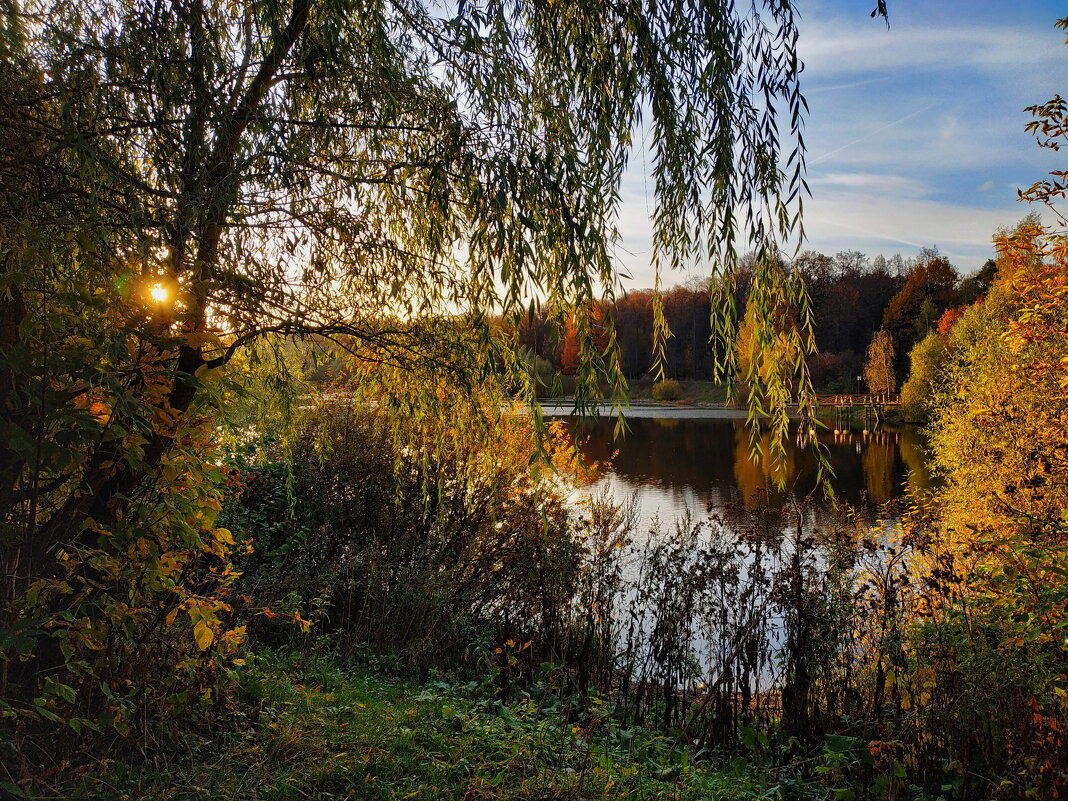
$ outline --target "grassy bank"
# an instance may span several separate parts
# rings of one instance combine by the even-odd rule
[[[727,401],[726,385],[718,382],[691,380],[678,380],[678,384],[682,394],[676,402],[686,404],[711,404],[722,405]],[[656,382],[644,379],[631,383],[630,388],[630,396],[632,401],[657,401],[652,392]]]
[[[272,655],[261,659],[243,676],[239,703],[222,729],[150,749],[150,758],[128,758],[86,766],[83,781],[62,795],[82,799],[210,799],[221,801],[260,799],[643,799],[705,799],[812,798],[798,782],[762,776],[742,758],[717,764],[700,761],[676,746],[675,739],[640,729],[619,729],[594,699],[589,713],[570,708],[551,692],[537,689],[506,705],[481,686],[436,683],[421,687],[393,680],[366,669],[342,669],[326,660],[305,664]]]
[[[680,392],[678,397],[668,402],[653,395],[653,389],[656,383],[650,379],[639,379],[628,384],[628,398],[632,403],[643,404],[650,403],[683,404],[722,405],[727,402],[726,384],[710,381],[684,380],[677,381]],[[561,380],[562,394],[558,397],[547,395],[541,398],[542,402],[570,402],[573,398],[573,380],[563,376]],[[608,387],[601,388],[607,395]]]

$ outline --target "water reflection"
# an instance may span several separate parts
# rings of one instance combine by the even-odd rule
[[[630,418],[631,429],[623,440],[613,440],[614,418],[569,418],[569,423],[587,460],[604,461],[612,457],[611,467],[593,482],[592,490],[607,486],[618,499],[637,492],[644,520],[657,514],[666,523],[689,510],[700,517],[707,508],[731,504],[749,508],[770,499],[773,504],[802,499],[814,491],[818,462],[811,450],[791,441],[786,443],[785,490],[776,490],[768,458],[754,460],[750,455],[750,434],[743,419],[663,418]],[[924,462],[922,437],[914,427],[884,428],[875,431],[843,430],[821,432],[820,441],[826,448],[834,476],[831,482],[837,497],[873,515],[886,503],[904,495],[907,490],[925,490],[932,482]],[[771,432],[760,432],[757,449],[766,456],[771,448]]]

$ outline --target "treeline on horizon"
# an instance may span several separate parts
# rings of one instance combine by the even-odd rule
[[[864,368],[867,350],[875,334],[883,328],[890,333],[894,348],[894,368],[898,386],[908,377],[908,355],[913,346],[935,328],[942,316],[974,302],[989,289],[997,266],[990,258],[975,274],[965,277],[934,247],[922,249],[915,258],[905,259],[900,255],[871,257],[859,251],[841,251],[832,256],[808,250],[797,257],[792,266],[802,277],[810,298],[816,352],[808,360],[814,387],[824,392],[855,392]],[[664,343],[663,376],[668,379],[710,381],[715,378],[710,281],[699,276],[661,292],[664,318],[672,334]],[[638,289],[626,293],[612,301],[602,301],[592,317],[613,320],[623,375],[631,382],[651,378],[656,366],[654,289]],[[580,367],[577,329],[569,317],[561,332],[554,324],[552,310],[541,308],[525,319],[517,334],[518,348],[544,382],[552,375],[574,376]],[[753,274],[752,257],[745,257],[733,291],[738,320],[743,322]]]

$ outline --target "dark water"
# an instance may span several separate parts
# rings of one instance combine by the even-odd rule
[[[614,418],[569,418],[569,425],[588,461],[610,461],[610,466],[601,471],[588,489],[595,492],[606,486],[619,501],[637,493],[643,524],[656,516],[666,524],[687,511],[702,517],[708,509],[732,504],[751,508],[764,503],[799,500],[816,492],[815,509],[826,503],[816,488],[817,459],[812,450],[792,441],[786,443],[785,490],[776,489],[768,459],[751,459],[750,433],[743,419],[724,419],[722,411],[715,417],[694,416],[699,410],[687,410],[686,416],[629,416],[630,430],[623,439],[613,439]],[[819,435],[834,474],[830,481],[837,497],[875,518],[886,503],[902,497],[909,489],[924,490],[932,483],[926,466],[922,435],[913,427],[883,427],[876,430],[829,430]],[[771,433],[760,433],[760,452],[769,453]],[[672,411],[658,410],[649,414],[666,414]]]
[[[747,522],[763,517],[746,512],[812,497],[797,523],[811,533],[833,521],[833,506],[816,484],[818,460],[812,448],[786,441],[785,489],[777,489],[768,459],[751,458],[750,431],[744,419],[724,410],[643,408],[628,414],[629,431],[623,439],[614,438],[615,417],[565,418],[587,461],[607,463],[579,494],[609,492],[616,502],[637,499],[637,516],[629,533],[629,546],[620,553],[622,583],[616,603],[619,628],[614,635],[620,654],[637,655],[639,671],[670,667],[667,647],[664,632],[679,638],[693,675],[670,678],[680,689],[729,675],[753,691],[776,685],[782,678],[782,651],[786,638],[785,611],[772,591],[777,577],[792,564],[795,542],[786,537],[778,543],[745,537]],[[897,522],[883,507],[911,491],[923,491],[931,486],[922,437],[916,429],[883,427],[877,430],[827,430],[819,436],[834,476],[830,479],[836,498],[852,505],[879,541],[885,533],[890,541]],[[760,658],[743,670],[735,644],[745,639]],[[765,430],[758,435],[758,450],[768,455],[773,436]],[[807,556],[817,568],[825,563],[819,552]],[[675,528],[675,521],[688,516],[688,525]]]

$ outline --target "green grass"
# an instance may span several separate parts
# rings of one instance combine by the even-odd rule
[[[215,801],[305,799],[448,799],[456,801],[487,799],[527,799],[531,801],[617,799],[702,799],[809,798],[800,784],[766,778],[740,758],[717,766],[696,760],[668,738],[642,729],[622,730],[604,712],[575,717],[554,694],[536,692],[506,706],[476,686],[452,687],[441,683],[423,687],[391,681],[366,669],[344,670],[324,660],[304,666],[273,656],[260,659],[242,680],[241,705],[227,729],[210,736],[184,736],[182,747],[171,747],[143,762],[121,761],[102,766],[68,796],[83,799],[211,799]]]
[[[682,391],[682,396],[678,402],[682,404],[713,404],[720,405],[726,402],[726,386],[721,383],[707,381],[687,380],[678,380]],[[647,379],[643,379],[630,383],[630,396],[631,400],[645,401],[654,400],[652,395],[653,381]]]

